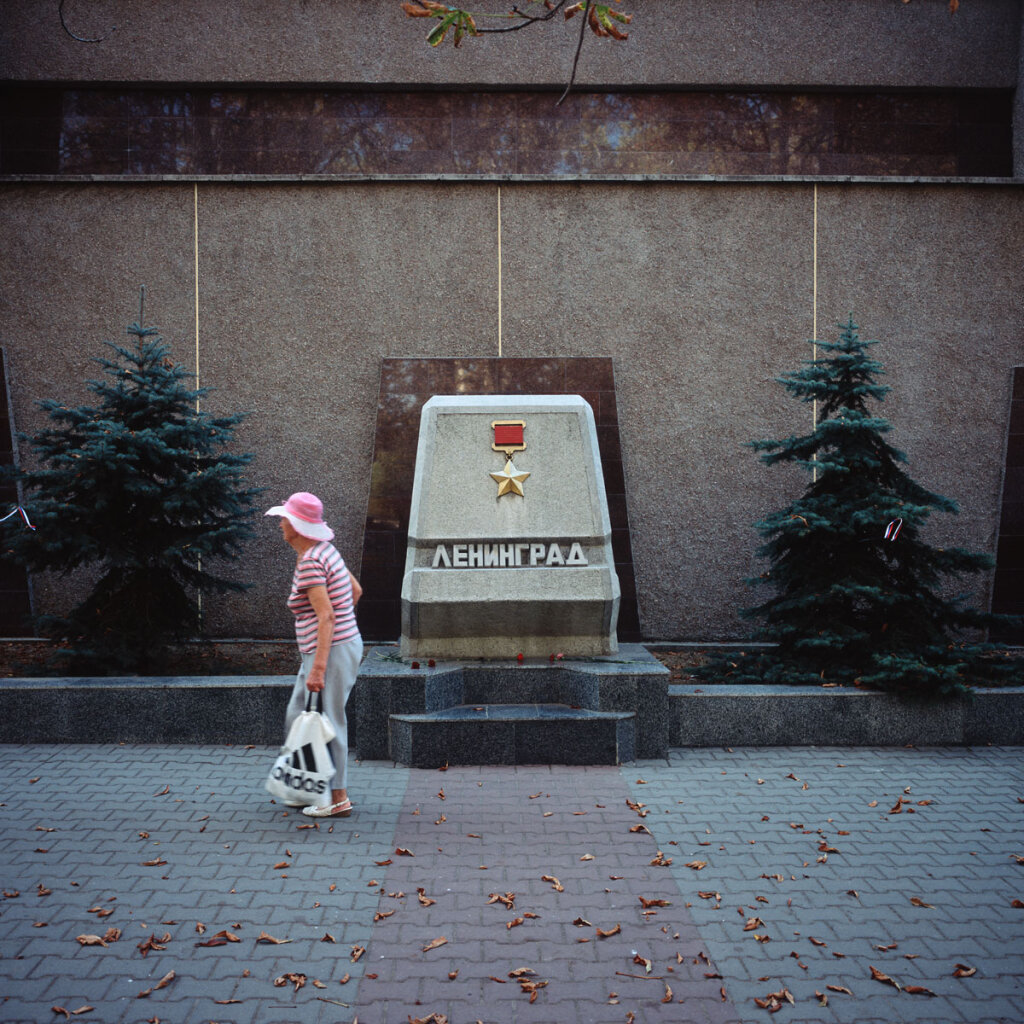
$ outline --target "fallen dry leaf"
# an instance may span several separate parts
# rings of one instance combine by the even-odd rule
[[[374,861],[376,866],[387,866],[393,864],[393,858],[386,858],[388,859]]]
[[[417,894],[418,902],[423,906],[427,907],[436,903],[436,900],[430,898],[425,895],[425,889],[421,887],[417,889]]]
[[[354,963],[358,961],[365,953],[365,947],[354,945],[351,948],[350,960]]]
[[[977,969],[965,964],[957,963],[953,972],[953,977],[962,978],[970,977],[976,974]]]
[[[872,978],[877,981],[891,985],[898,990],[901,990],[901,985],[893,979],[872,965],[869,965]]]
[[[549,875],[541,875],[541,880],[551,884],[555,891],[560,892],[564,892],[564,886],[562,885],[557,877]]]
[[[390,911],[378,912],[374,914],[374,918],[373,919],[375,923],[390,917],[390,916],[394,915],[396,911],[392,910]]]
[[[936,994],[931,990],[923,986],[915,985],[906,985],[902,990],[910,994],[920,995],[935,996]]]
[[[409,856],[411,857],[415,855],[407,848],[398,847],[394,850],[396,855],[405,856]]]
[[[672,905],[667,899],[653,898],[650,899],[642,897],[638,897],[639,900],[643,908],[646,909],[653,907],[667,907]]]
[[[694,870],[701,870],[707,865],[707,861],[697,860],[693,860],[693,861],[686,863],[685,866]]]
[[[167,864],[169,862],[159,857],[150,861],[142,862],[142,866],[152,867],[155,866],[162,866]]]
[[[301,988],[306,984],[307,975],[296,972],[289,972],[274,979],[273,983],[275,987],[283,987],[289,984],[295,985],[293,991],[297,992]]]
[[[746,931],[752,931],[760,927],[764,927],[764,921],[758,917],[752,917],[746,921],[743,930]]]
[[[423,952],[427,952],[448,943],[447,937],[441,936],[433,940],[421,948]]]
[[[572,925],[579,927],[593,927],[592,923],[588,920],[580,916],[573,920]]]
[[[615,935],[621,933],[621,924],[618,923],[610,929],[604,930],[600,928],[596,928],[596,933],[598,937],[604,939]]]
[[[281,861],[274,865],[273,870],[283,870],[288,868],[292,865],[286,861]]]
[[[94,934],[84,934],[76,936],[76,940],[83,946],[92,946],[97,945],[106,947],[107,943],[102,937]]]
[[[755,997],[754,1001],[756,1005],[773,1013],[781,1009],[785,1001],[795,1006],[795,999],[786,987],[776,992],[766,994],[764,997]]]
[[[596,859],[593,854],[588,853],[580,857],[580,861],[592,861]]]
[[[918,897],[912,897],[909,902],[916,907],[922,907],[927,908],[934,909],[933,905],[926,902]]]
[[[226,945],[229,943],[237,943],[242,940],[235,934],[226,930],[221,930],[209,939],[195,943],[195,947],[217,947]]]
[[[426,1017],[416,1018],[408,1017],[409,1024],[449,1024],[449,1018],[445,1015],[437,1012],[433,1012]]]
[[[257,944],[283,944],[291,942],[291,939],[279,939],[274,937],[262,930],[255,940]]]
[[[645,824],[639,824],[633,826],[629,829],[630,833],[642,833],[652,835],[652,834]]]
[[[506,928],[509,929],[516,927],[524,923],[524,917],[520,916],[511,920],[506,923]]]
[[[646,805],[641,802],[635,802],[628,798],[625,801],[630,808],[642,818],[648,815],[649,811],[646,807]]]
[[[826,987],[831,991],[844,994],[853,995],[852,991],[848,988],[844,986],[830,984]]]
[[[172,970],[163,976],[154,986],[139,993],[136,998],[146,998],[153,992],[167,987],[175,978],[175,972]]]
[[[663,1003],[671,1003],[673,998],[673,991],[666,981],[665,986],[665,993],[661,1001]]]
[[[514,903],[516,895],[514,892],[507,892],[503,894],[493,893],[489,893],[488,904],[500,903],[510,910],[514,909]]]
[[[529,1001],[531,1004],[535,1002],[537,998],[538,991],[548,985],[548,981],[536,981],[520,978],[519,981],[521,993],[529,993]]]
[[[652,961],[638,953],[633,956],[633,962],[644,967],[646,974],[650,974],[652,970]]]
[[[162,937],[157,937],[154,933],[147,937],[143,942],[138,944],[137,947],[144,959],[150,951],[162,951],[166,949],[166,945],[171,939],[170,933],[166,933]]]

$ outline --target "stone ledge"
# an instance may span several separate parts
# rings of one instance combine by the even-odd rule
[[[701,686],[675,684],[668,687],[670,747],[818,745],[859,746],[1024,744],[1024,687],[976,689],[973,698],[930,703],[870,691],[714,684]],[[282,741],[283,715],[295,676],[266,676],[59,678],[16,678],[0,680],[0,743],[251,743],[275,745]],[[349,702],[350,743],[358,748],[355,715]],[[522,668],[509,665],[509,672],[522,672]],[[598,670],[614,672],[614,664]]]
[[[975,689],[973,696],[935,702],[866,690],[712,684],[698,687],[678,684],[669,686],[670,725],[669,744],[675,747],[824,745],[837,746],[974,745],[1024,745],[1024,687]]]
[[[295,677],[291,676],[113,677],[16,678],[0,680],[0,743],[190,743],[281,744],[285,710]]]

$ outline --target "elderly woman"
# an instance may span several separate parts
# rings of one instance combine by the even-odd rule
[[[363,590],[331,542],[335,534],[323,520],[323,503],[310,492],[292,494],[284,504],[269,509],[265,515],[281,517],[281,529],[284,539],[298,554],[288,605],[295,617],[296,636],[302,661],[286,714],[285,733],[305,706],[305,691],[323,691],[323,710],[338,731],[329,748],[337,771],[329,805],[305,807],[303,813],[312,817],[347,817],[353,808],[347,792],[347,758],[348,754],[346,704],[357,675],[364,648],[355,617],[355,607]]]

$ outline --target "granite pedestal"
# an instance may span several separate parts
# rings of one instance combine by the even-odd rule
[[[508,764],[539,763],[586,764],[621,763],[635,758],[666,757],[668,746],[668,670],[641,645],[622,645],[617,655],[555,661],[439,661],[432,665],[402,659],[397,647],[374,647],[363,663],[350,706],[359,739],[359,756],[372,759],[386,758],[420,767],[437,767],[445,763]]]

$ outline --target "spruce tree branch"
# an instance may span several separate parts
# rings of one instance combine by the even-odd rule
[[[97,38],[86,38],[78,35],[71,31],[66,22],[64,12],[64,6],[67,0],[60,0],[58,9],[61,25],[65,32],[74,40],[87,43],[99,43],[105,40],[116,31],[116,26],[113,26],[105,36]]]

